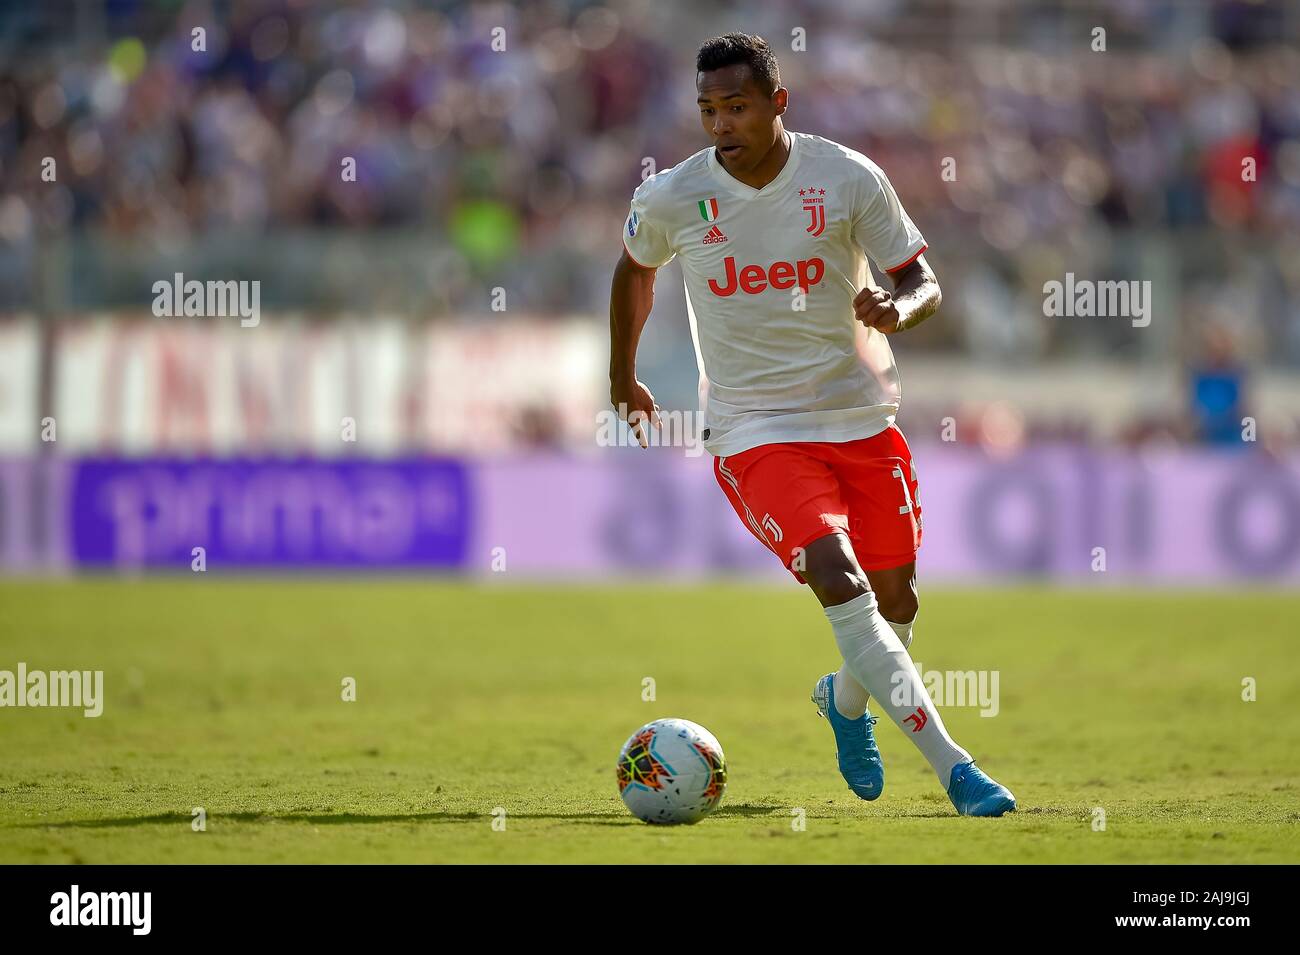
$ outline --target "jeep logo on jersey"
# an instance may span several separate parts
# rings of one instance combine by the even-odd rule
[[[725,284],[720,285],[716,279],[709,278],[708,285],[715,295],[726,297],[733,295],[738,289],[747,294],[758,294],[769,288],[780,290],[792,289],[797,283],[806,293],[825,276],[825,266],[823,260],[817,257],[792,263],[779,260],[766,269],[757,265],[747,265],[737,270],[735,258],[729,255],[725,260]]]

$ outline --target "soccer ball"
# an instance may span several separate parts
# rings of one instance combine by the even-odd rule
[[[621,748],[616,771],[618,784],[623,801],[634,815],[649,824],[693,824],[712,812],[721,801],[726,787],[726,762],[721,746],[715,737],[700,725],[683,719],[660,719],[647,724],[636,731]]]

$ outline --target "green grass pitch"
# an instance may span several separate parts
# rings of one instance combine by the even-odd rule
[[[515,586],[408,580],[248,580],[188,579],[0,581],[0,669],[103,669],[106,703],[97,720],[68,709],[0,708],[0,862],[858,862],[1207,862],[1300,862],[1300,660],[1295,645],[1300,596],[1277,591],[1064,591],[1044,588],[923,590],[912,655],[927,669],[998,670],[1001,712],[987,719],[974,707],[942,707],[950,731],[1019,799],[1020,811],[1000,819],[958,818],[922,758],[886,719],[877,728],[887,772],[886,793],[872,804],[854,798],[835,771],[833,735],[808,700],[813,682],[838,663],[828,624],[807,590],[720,582],[686,586]],[[665,715],[689,718],[711,729],[725,747],[731,780],[719,811],[695,827],[650,827],[630,817],[617,795],[613,762],[624,739],[642,723]],[[346,676],[356,679],[356,702],[341,700]],[[206,810],[206,832],[192,830],[193,808]],[[1257,680],[1257,701],[1242,701],[1246,677]],[[645,677],[654,678],[656,701],[641,699]],[[1097,807],[1105,811],[1105,831],[1094,830]]]

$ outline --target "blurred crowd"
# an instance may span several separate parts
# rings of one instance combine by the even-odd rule
[[[285,236],[312,232],[409,235],[414,258],[434,277],[406,274],[426,316],[488,312],[489,290],[504,284],[536,313],[602,315],[628,196],[648,169],[669,167],[707,144],[694,103],[694,55],[700,40],[734,28],[764,34],[776,48],[792,101],[786,125],[861,148],[884,167],[932,246],[930,259],[956,296],[945,299],[946,320],[917,330],[916,344],[1003,362],[1081,353],[1151,357],[1225,335],[1243,361],[1300,368],[1300,6],[1280,0],[1099,0],[1095,3],[800,0],[717,6],[684,2],[328,3],[282,2],[36,4],[0,6],[0,267],[6,307],[41,304],[37,249],[66,237],[91,237],[85,281],[113,273],[122,249],[195,250],[230,237],[265,268],[274,268]],[[1070,272],[1102,278],[1153,278],[1165,333],[1043,318],[1041,284]],[[56,181],[41,178],[47,157],[55,162]],[[304,300],[320,291],[302,280]]]

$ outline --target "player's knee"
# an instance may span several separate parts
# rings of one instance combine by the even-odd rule
[[[803,576],[823,606],[832,606],[846,602],[870,591],[870,584],[865,575],[855,562],[846,558],[840,559],[837,554],[835,558],[810,562]]]
[[[881,612],[885,619],[891,622],[903,624],[910,622],[915,618],[919,609],[919,603],[916,593],[910,587],[888,594],[877,594]]]
[[[814,582],[809,578],[810,586],[820,602],[825,607],[839,605],[870,591],[869,585],[865,578],[857,578],[847,572]]]

